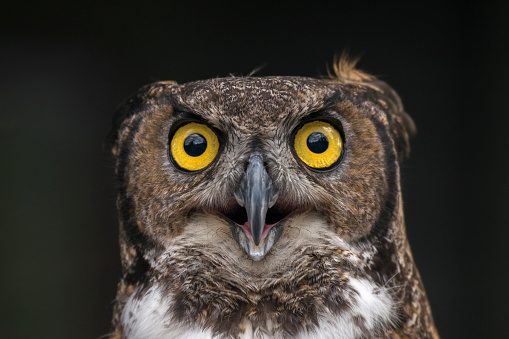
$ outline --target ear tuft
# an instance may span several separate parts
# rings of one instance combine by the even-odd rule
[[[344,51],[339,57],[335,56],[333,64],[333,70],[334,74],[331,74],[328,70],[328,75],[331,80],[343,83],[359,83],[368,81],[376,79],[375,77],[363,71],[356,68],[359,58],[350,56]]]
[[[359,58],[350,57],[347,53],[343,52],[339,57],[335,57],[333,67],[334,74],[328,73],[329,80],[345,84],[355,84],[365,86],[374,90],[380,94],[387,105],[387,111],[391,135],[397,148],[398,158],[400,161],[408,157],[410,150],[410,138],[416,134],[416,127],[411,117],[405,112],[399,95],[385,82],[376,78],[377,77],[355,68]]]

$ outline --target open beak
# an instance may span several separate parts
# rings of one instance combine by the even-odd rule
[[[280,233],[280,229],[266,224],[267,211],[275,204],[278,198],[278,192],[274,187],[270,178],[264,166],[262,155],[256,152],[251,155],[247,169],[239,187],[235,192],[235,198],[240,206],[244,207],[247,213],[247,221],[244,225],[240,225],[244,232],[237,230],[237,238],[241,246],[250,256],[254,260],[259,260],[264,257],[279,237]]]
[[[279,198],[279,192],[272,182],[265,168],[262,155],[255,151],[250,157],[246,171],[238,187],[231,198],[227,201],[225,206],[208,211],[221,217],[231,225],[233,235],[240,246],[253,260],[258,261],[264,258],[282,234],[284,224],[291,216],[301,211],[306,207],[297,205],[286,199]]]
[[[265,222],[268,209],[276,203],[278,196],[277,190],[273,187],[272,182],[263,164],[263,159],[259,153],[254,153],[250,158],[248,166],[244,177],[239,188],[235,191],[235,197],[238,203],[246,209],[249,228],[253,241],[256,246],[260,245],[265,227]]]

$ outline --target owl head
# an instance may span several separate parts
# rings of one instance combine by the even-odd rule
[[[343,306],[354,304],[345,295],[361,277],[377,288],[384,285],[395,273],[414,266],[405,237],[399,178],[399,164],[409,153],[409,137],[416,131],[413,122],[404,111],[399,97],[386,83],[355,69],[353,64],[342,60],[335,67],[336,75],[328,79],[293,77],[229,77],[179,84],[170,81],[155,83],[144,87],[117,110],[107,144],[115,157],[119,192],[118,199],[123,276],[117,299],[116,326],[123,335],[137,337],[141,328],[127,324],[134,322],[131,315],[155,298],[170,323],[189,326],[218,334],[246,330],[246,321],[254,328],[297,334],[300,329],[313,330],[325,312],[340,313]],[[381,312],[365,316],[365,327],[378,331],[405,318],[396,309],[407,294],[397,292],[380,301],[391,315],[382,320]],[[413,272],[395,280],[420,280]],[[269,314],[278,323],[270,327],[263,315]],[[302,296],[292,302],[289,293]]]

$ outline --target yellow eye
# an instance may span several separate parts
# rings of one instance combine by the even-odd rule
[[[210,164],[214,159],[218,153],[219,145],[218,139],[215,133],[210,128],[203,124],[199,123],[191,122],[179,128],[173,136],[170,147],[172,156],[176,163],[182,168],[186,170],[193,171],[201,170]]]
[[[342,152],[343,144],[340,134],[332,125],[324,121],[315,121],[304,124],[295,135],[294,145],[295,150],[299,158],[309,167],[319,169],[325,169],[333,165],[339,158]]]

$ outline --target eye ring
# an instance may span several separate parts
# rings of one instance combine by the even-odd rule
[[[294,140],[294,148],[296,153],[300,160],[304,162],[309,168],[320,170],[327,170],[337,163],[341,156],[343,148],[343,142],[339,131],[332,125],[328,122],[320,120],[315,120],[305,124],[296,132]]]
[[[180,168],[189,171],[198,171],[210,165],[218,153],[219,147],[219,142],[216,134],[209,127],[204,124],[194,122],[190,122],[178,128],[171,138],[170,145],[170,154],[175,163]]]

